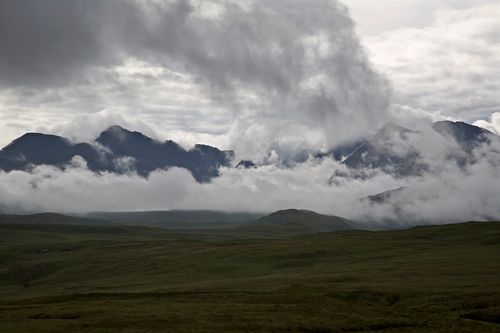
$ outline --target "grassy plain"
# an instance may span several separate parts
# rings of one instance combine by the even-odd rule
[[[0,224],[0,332],[100,332],[104,333],[201,332],[500,332],[500,223],[491,222],[417,228],[397,231],[344,231],[291,237],[286,226],[276,226],[271,230],[273,239],[254,239],[255,230],[245,235],[245,229],[224,230],[221,234],[190,231],[181,232],[149,227],[64,225],[8,223]]]

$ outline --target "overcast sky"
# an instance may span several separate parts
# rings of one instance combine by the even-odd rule
[[[439,1],[425,0],[381,1],[373,2],[358,0],[347,0],[357,24],[357,28],[376,68],[390,78],[396,94],[394,103],[471,123],[483,119],[477,123],[497,133],[500,129],[498,119],[500,115],[500,102],[498,91],[500,87],[500,40],[500,4],[494,0],[445,0]]]
[[[271,1],[260,13],[247,14],[251,2],[234,2],[240,5],[226,6],[232,2],[202,1],[142,0],[93,2],[52,0],[48,1],[7,0],[0,3],[0,145],[4,146],[14,138],[28,131],[54,132],[78,140],[89,140],[107,125],[117,123],[162,139],[174,139],[187,146],[200,142],[238,149],[253,154],[279,130],[281,139],[273,147],[311,145],[324,148],[359,135],[389,119],[384,110],[440,119],[447,118],[476,122],[492,130],[499,131],[500,93],[500,3],[487,0],[411,0],[391,1],[346,0],[359,37],[351,36],[348,15],[332,1]],[[337,42],[351,58],[343,57],[341,51],[335,50],[335,57],[320,54]],[[354,119],[357,130],[342,133],[346,120],[345,114]],[[235,145],[242,137],[262,137],[253,147],[251,143]],[[311,45],[307,48],[293,44],[296,37]],[[292,136],[301,128],[306,143]],[[227,19],[223,25],[215,26],[212,21]],[[320,86],[326,97],[312,91]],[[308,63],[313,52],[316,58],[314,66]],[[362,48],[366,49],[368,61],[360,54]],[[324,125],[323,131],[309,130]],[[365,85],[350,81],[355,77]],[[336,78],[323,78],[322,73]],[[373,91],[370,97],[365,88]],[[319,12],[324,7],[330,11]]]
[[[497,0],[402,0],[398,1],[388,0],[371,1],[363,0],[345,0],[344,3],[349,7],[358,27],[359,32],[364,36],[374,36],[382,33],[404,28],[415,28],[422,29],[432,24],[439,12],[450,12],[478,7],[489,4],[498,4]],[[494,17],[492,12],[492,18]]]

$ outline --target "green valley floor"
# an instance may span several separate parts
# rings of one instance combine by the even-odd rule
[[[299,236],[280,235],[279,228],[274,229],[272,239],[257,239],[241,233],[241,229],[222,233],[197,231],[171,231],[152,227],[63,225],[8,223],[0,224],[0,332],[66,333],[71,332],[134,333],[175,332],[500,332],[500,223],[491,222],[425,227],[394,231],[347,231]]]

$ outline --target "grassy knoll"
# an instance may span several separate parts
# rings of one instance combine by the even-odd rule
[[[163,229],[141,227],[25,224],[0,223],[0,332],[244,332],[500,332],[500,223],[472,223],[381,232],[345,231],[296,237],[280,237],[279,228],[274,230],[276,239],[250,239],[231,234],[226,230],[223,236],[200,233],[178,233]]]

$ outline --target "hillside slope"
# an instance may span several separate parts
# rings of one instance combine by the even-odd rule
[[[298,234],[303,234],[321,232],[329,232],[351,230],[355,229],[355,222],[339,217],[319,214],[315,212],[307,210],[290,209],[286,210],[281,210],[260,218],[246,227],[263,228],[267,227],[271,230],[276,230],[274,231],[289,229],[291,233],[294,229]]]

